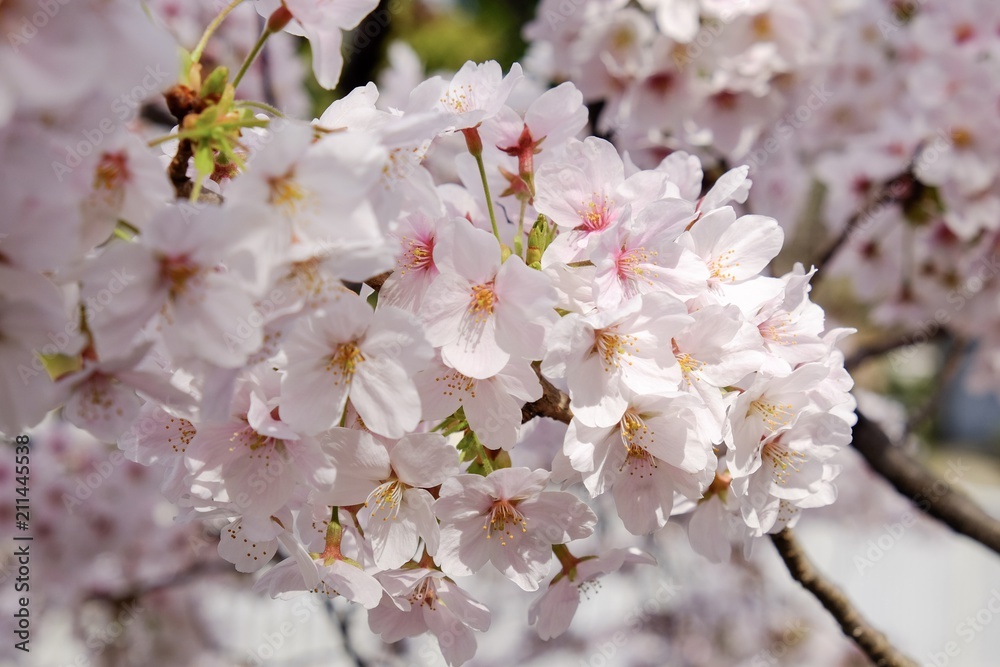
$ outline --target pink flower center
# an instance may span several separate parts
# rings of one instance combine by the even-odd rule
[[[611,208],[614,204],[613,200],[595,192],[592,197],[582,208],[577,210],[581,223],[576,229],[588,233],[601,231],[608,228],[614,221],[611,212]]]
[[[333,353],[329,358],[325,369],[334,373],[339,376],[335,383],[339,385],[342,380],[349,382],[356,371],[358,365],[366,360],[356,341],[351,341],[337,346]]]
[[[655,251],[647,251],[644,246],[629,249],[623,246],[616,260],[616,266],[618,278],[623,285],[626,299],[639,294],[636,283],[643,281],[653,287],[653,282],[647,277],[648,269],[643,266],[652,262],[659,253]]]
[[[114,190],[123,186],[130,178],[130,173],[127,167],[127,157],[124,152],[103,153],[95,172],[94,189]]]
[[[620,368],[623,362],[630,367],[634,362],[622,357],[630,357],[634,352],[638,354],[639,350],[637,346],[638,339],[632,335],[618,333],[612,329],[605,329],[596,332],[593,352],[600,355],[603,369],[608,373],[614,368]]]
[[[437,599],[436,590],[433,581],[433,577],[427,577],[406,597],[412,605],[426,606],[431,610],[435,610],[435,604]]]
[[[403,240],[405,247],[404,253],[401,262],[402,266],[400,271],[401,275],[405,275],[409,271],[425,271],[434,268],[433,259],[434,237],[412,239],[404,236]]]
[[[396,520],[403,497],[404,485],[398,480],[392,480],[382,484],[372,491],[364,502],[364,506],[367,507],[374,505],[372,512],[372,517],[384,511],[385,515],[381,518],[383,522],[389,519]]]
[[[626,458],[619,469],[619,473],[627,467],[630,475],[637,475],[641,478],[652,474],[652,470],[658,467],[657,459],[645,448],[647,439],[651,442],[655,432],[649,429],[642,418],[630,409],[625,413],[620,422],[620,431],[622,440],[626,450]]]
[[[483,526],[487,539],[491,539],[495,530],[499,535],[502,546],[506,546],[508,540],[514,539],[514,527],[520,523],[522,533],[527,533],[526,518],[515,508],[516,502],[504,499],[495,501],[486,516],[486,521]]]

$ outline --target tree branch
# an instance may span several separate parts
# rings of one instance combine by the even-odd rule
[[[917,667],[916,663],[896,649],[883,634],[869,624],[854,607],[842,591],[822,577],[805,555],[790,529],[786,528],[779,533],[770,536],[777,550],[793,579],[797,581],[820,602],[839,624],[845,635],[851,639],[877,667]]]
[[[936,327],[931,331],[927,332],[917,331],[912,331],[887,338],[865,347],[859,349],[845,359],[845,369],[851,372],[862,363],[870,359],[884,355],[899,349],[918,344],[941,341],[947,338],[947,332],[942,327]]]
[[[988,514],[970,499],[943,479],[929,471],[901,448],[894,445],[881,428],[857,411],[858,421],[854,429],[852,445],[865,459],[871,468],[891,483],[899,493],[911,500],[918,508],[943,523],[956,532],[972,538],[1000,555],[1000,522]]]
[[[923,186],[916,181],[911,171],[912,167],[890,179],[876,189],[863,206],[851,215],[842,231],[826,249],[814,265],[819,269],[826,267],[833,258],[852,236],[864,229],[889,206],[900,204],[905,207],[911,205],[923,192]],[[824,275],[821,270],[812,280],[814,289]]]
[[[522,424],[538,416],[548,417],[567,424],[572,420],[572,413],[569,408],[569,397],[549,382],[540,372],[540,362],[533,362],[533,367],[543,388],[543,395],[540,399],[522,406]]]

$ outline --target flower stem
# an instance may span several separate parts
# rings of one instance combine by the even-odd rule
[[[500,236],[496,219],[491,195],[482,155],[475,156],[484,188],[485,195],[493,233],[502,245],[503,242]]]
[[[573,570],[580,561],[580,560],[573,555],[565,544],[556,544],[552,546],[553,552],[562,565],[562,569],[568,574]]]
[[[270,27],[270,22],[262,32],[260,36],[241,66],[233,81],[233,87],[236,88],[251,65],[259,54],[267,40],[274,32]]]
[[[478,126],[461,130],[465,138],[468,150],[473,155],[476,160],[481,179],[483,184],[487,206],[490,217],[493,232],[502,246],[503,241],[500,236],[496,219],[491,195],[482,154],[483,150],[483,146],[481,138],[478,132]]]
[[[245,107],[255,108],[266,112],[280,118],[286,118],[285,114],[274,106],[261,102],[246,100],[240,100],[234,103],[234,106],[242,108]]]
[[[325,539],[325,548],[321,555],[322,559],[326,561],[330,559],[338,559],[342,558],[341,545],[343,530],[339,520],[339,507],[333,505],[331,513],[331,519],[328,524]]]
[[[215,32],[224,20],[243,0],[232,0],[212,21],[206,28],[200,40],[191,55],[191,62],[195,63],[199,62],[202,55],[212,34]]]
[[[514,240],[514,254],[523,259],[524,257],[523,251],[524,221],[524,217],[528,200],[522,199],[520,206],[520,211],[516,236]]]

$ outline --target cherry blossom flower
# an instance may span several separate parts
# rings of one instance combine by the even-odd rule
[[[266,217],[272,230],[270,236],[279,255],[295,261],[320,258],[325,268],[338,277],[363,280],[391,265],[391,247],[372,207],[370,196],[380,176],[382,165],[387,158],[385,149],[364,132],[331,133],[314,142],[311,125],[290,123],[276,132],[250,162],[247,171],[227,188],[227,205],[235,215],[245,216],[249,208]]]
[[[647,206],[637,217],[621,225],[602,237],[593,251],[592,260],[597,268],[594,283],[595,300],[601,308],[612,308],[640,294],[663,291],[683,299],[694,297],[703,291],[712,271],[701,265],[696,255],[675,240],[678,233],[695,217],[690,203],[677,199],[665,199]]]
[[[365,519],[365,537],[372,545],[376,565],[384,570],[400,567],[415,555],[420,538],[424,541],[428,554],[433,555],[437,552],[439,532],[437,521],[431,508],[434,499],[426,489],[438,486],[459,471],[458,451],[439,434],[409,434],[387,448],[367,433],[345,428],[336,428],[324,434],[324,448],[336,472],[329,488],[319,494],[326,502],[336,505],[365,505],[359,515]]]
[[[788,513],[782,511],[784,504],[802,508],[825,506],[835,501],[837,493],[833,481],[841,467],[827,462],[850,441],[850,426],[839,417],[816,411],[803,414],[793,429],[780,432],[764,441],[761,446],[761,466],[749,475],[734,477],[731,487],[739,500],[744,522],[755,536],[778,531],[786,526],[782,518],[790,518]]]
[[[423,369],[430,360],[432,353],[414,317],[397,308],[381,307],[374,311],[360,296],[345,293],[327,308],[301,321],[289,339],[286,347],[287,359],[282,380],[282,418],[307,433],[316,434],[339,423],[349,397],[368,428],[381,435],[398,438],[415,427],[420,418],[420,399],[411,376]]]
[[[250,376],[240,384],[233,399],[228,420],[220,423],[201,423],[186,449],[185,455],[188,468],[197,478],[211,479],[216,473],[221,480],[228,499],[239,507],[244,519],[256,518],[266,525],[271,516],[287,505],[300,485],[319,486],[324,460],[317,441],[296,431],[279,418],[278,400],[279,380],[275,371],[262,370],[259,377]]]
[[[543,593],[534,600],[529,608],[528,617],[529,623],[533,625],[541,639],[548,640],[559,636],[567,630],[581,602],[581,596],[589,598],[591,592],[599,590],[601,586],[598,578],[620,569],[627,564],[644,564],[655,565],[656,561],[652,556],[636,548],[614,549],[600,555],[580,559],[567,572],[565,568],[559,572]]]
[[[330,597],[340,596],[357,603],[370,610],[377,606],[383,594],[383,587],[373,576],[365,572],[355,561],[344,556],[338,548],[330,548],[315,557],[306,552],[299,542],[283,534],[278,540],[292,555],[265,572],[254,585],[254,590],[267,592],[272,598],[303,591],[322,593]]]
[[[625,181],[624,166],[616,149],[608,142],[593,137],[580,142],[568,142],[565,158],[540,166],[535,177],[537,191],[534,200],[535,208],[564,230],[546,252],[545,267],[554,262],[571,262],[579,260],[593,238],[599,238],[608,230],[616,226],[630,214],[630,208],[627,199],[616,191]]]
[[[423,568],[384,571],[377,576],[387,594],[376,608],[368,611],[369,627],[386,642],[394,642],[429,631],[436,636],[446,662],[453,667],[464,664],[476,654],[476,640],[472,630],[484,632],[490,628],[491,614],[486,607],[473,599],[442,572]]]
[[[574,416],[583,423],[592,426],[609,426],[619,421],[628,405],[628,398],[632,393],[649,394],[676,392],[681,380],[681,369],[673,353],[661,341],[672,340],[693,321],[683,303],[664,293],[651,293],[628,301],[618,308],[584,315],[572,314],[563,317],[553,329],[547,342],[547,353],[542,365],[542,373],[551,378],[566,378]]]
[[[749,215],[738,218],[731,207],[721,207],[704,214],[693,227],[679,238],[678,242],[703,260],[708,271],[708,283],[711,288],[724,291],[727,285],[754,278],[761,272],[780,250],[784,234],[773,218]]]
[[[68,396],[64,409],[64,415],[69,422],[88,431],[102,442],[116,442],[121,434],[127,431],[138,416],[143,402],[136,393],[136,389],[158,403],[181,409],[193,406],[193,400],[190,396],[171,384],[169,376],[136,367],[151,347],[147,345],[138,348],[126,358],[104,362],[89,362],[84,355],[84,367],[79,371],[62,376],[57,383]]]
[[[371,13],[377,6],[377,0],[349,0],[332,5],[322,0],[260,0],[254,4],[260,16],[269,17],[282,7],[294,18],[282,28],[292,34],[305,36],[309,40],[313,56],[313,70],[320,85],[328,89],[334,89],[338,84],[343,64],[342,46],[343,31],[355,28],[367,14]]]
[[[177,358],[186,360],[197,359],[222,367],[240,367],[262,342],[260,328],[249,326],[243,335],[237,335],[235,328],[238,322],[247,322],[253,310],[253,298],[260,273],[269,270],[244,250],[258,241],[251,225],[235,220],[216,208],[201,209],[192,217],[187,209],[175,206],[162,211],[154,217],[138,243],[115,241],[83,273],[81,300],[85,305],[88,325],[95,337],[94,342],[99,358],[122,356],[135,348],[137,335],[154,318],[166,345]],[[231,265],[222,269],[228,259]]]
[[[800,366],[786,377],[770,377],[757,373],[750,386],[736,396],[728,413],[732,431],[732,446],[727,457],[730,469],[733,473],[748,474],[760,465],[763,440],[793,427],[802,411],[810,405],[812,399],[811,390],[830,372],[823,363],[811,363]]]
[[[453,130],[475,129],[479,124],[500,112],[514,87],[522,77],[521,66],[516,62],[505,77],[498,62],[492,60],[481,64],[467,61],[449,82],[439,77],[433,77],[420,84],[411,92],[408,110],[436,110],[448,114]]]
[[[477,379],[465,375],[439,361],[418,375],[416,380],[423,407],[423,419],[432,421],[444,419],[462,408],[469,425],[483,444],[492,449],[512,449],[517,442],[522,421],[521,405],[542,398],[542,387],[534,370],[526,361],[512,360],[497,374],[489,378]]]
[[[468,474],[451,477],[444,482],[433,510],[441,521],[441,543],[436,559],[446,573],[462,576],[474,573],[490,562],[501,572],[524,590],[537,590],[540,581],[548,571],[552,555],[551,546],[591,535],[596,518],[592,511],[572,494],[543,490],[550,474],[542,470],[532,471],[526,468],[505,468],[493,472],[486,477]]]
[[[563,450],[573,469],[581,473],[587,490],[595,497],[612,490],[618,513],[627,529],[634,534],[647,534],[665,525],[670,515],[677,493],[690,498],[699,498],[714,475],[715,461],[711,446],[721,441],[718,425],[698,399],[687,394],[634,396],[618,424],[607,427],[587,427],[574,417],[567,432]]]
[[[529,268],[516,256],[501,263],[500,245],[490,234],[467,225],[456,224],[452,235],[440,240],[435,247],[434,261],[442,271],[425,293],[422,317],[430,344],[440,347],[443,360],[462,374],[480,379],[496,376],[512,358],[540,358],[546,329],[556,319],[554,290],[544,274]]]

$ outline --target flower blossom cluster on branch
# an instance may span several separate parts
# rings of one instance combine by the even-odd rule
[[[811,269],[771,277],[765,269],[781,248],[785,233],[773,217],[737,213],[752,188],[745,165],[705,184],[699,158],[679,150],[644,170],[602,138],[580,137],[588,120],[582,92],[568,82],[525,100],[521,67],[469,62],[450,78],[435,76],[418,84],[402,107],[382,108],[375,84],[356,89],[308,123],[235,95],[244,73],[203,66],[197,49],[177,56],[169,34],[128,2],[64,5],[49,27],[22,45],[0,46],[0,60],[18,65],[0,87],[5,202],[0,249],[0,362],[6,370],[0,392],[0,432],[13,435],[61,406],[64,418],[163,474],[162,491],[192,519],[226,519],[218,552],[241,572],[264,570],[256,585],[274,596],[309,591],[347,598],[368,608],[370,626],[388,642],[431,631],[451,665],[470,660],[491,612],[462,589],[460,579],[492,567],[536,599],[529,618],[544,639],[568,629],[580,586],[624,565],[653,562],[637,549],[580,550],[573,543],[594,534],[597,518],[586,501],[608,493],[628,531],[645,536],[685,513],[692,546],[713,561],[727,560],[733,540],[746,544],[795,524],[802,510],[835,501],[833,454],[849,442],[855,406],[837,342],[850,330],[825,328],[823,310],[809,300]],[[320,84],[334,86],[340,71],[340,31],[356,25],[375,3],[257,2],[267,21],[261,42],[283,29],[309,38]],[[512,465],[522,438],[522,406],[543,396],[540,376],[568,394],[573,417],[560,452],[544,469]],[[162,138],[131,118],[103,123],[119,89],[140,81],[133,106],[163,90],[178,128]],[[426,168],[427,153],[458,147],[452,181]]]

